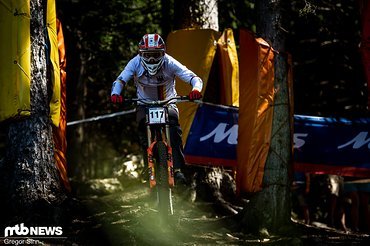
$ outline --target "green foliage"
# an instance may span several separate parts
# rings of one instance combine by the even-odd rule
[[[246,28],[252,31],[255,31],[255,19],[256,21],[255,1],[246,0],[238,1],[223,0],[219,0],[218,3],[220,30],[227,28],[231,28],[235,30],[235,33],[238,37],[238,28]]]

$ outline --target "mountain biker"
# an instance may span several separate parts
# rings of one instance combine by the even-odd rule
[[[203,85],[202,79],[178,61],[166,53],[166,48],[165,43],[159,34],[145,34],[140,41],[138,46],[139,50],[138,54],[130,60],[124,69],[113,83],[111,94],[111,99],[112,103],[121,103],[123,100],[121,93],[125,85],[132,79],[134,79],[138,99],[162,100],[176,96],[175,79],[177,77],[190,84],[192,88],[189,94],[189,100],[196,100],[202,97],[201,93]],[[182,131],[179,122],[179,114],[178,109],[175,104],[170,104],[169,109],[170,137],[173,154],[174,172],[175,183],[181,184],[185,184],[186,180],[181,170],[185,163],[183,151],[182,138]],[[142,148],[143,146],[144,159],[147,163],[147,155],[146,150],[148,146],[145,125],[145,107],[138,105],[136,119],[139,125],[139,137]]]

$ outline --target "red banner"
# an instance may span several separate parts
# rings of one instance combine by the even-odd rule
[[[66,131],[66,57],[65,52],[64,39],[61,22],[57,19],[57,25],[58,47],[59,57],[61,88],[61,94],[60,98],[61,102],[60,116],[59,127],[53,127],[53,133],[55,148],[54,148],[56,164],[60,174],[60,176],[66,189],[71,190],[67,175],[67,167],[66,152],[67,148]]]

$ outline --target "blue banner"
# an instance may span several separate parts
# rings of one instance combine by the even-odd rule
[[[238,130],[238,108],[232,107],[220,106],[203,103],[198,108],[188,136],[184,151],[187,163],[196,164],[211,165],[234,166],[236,165],[236,149]]]
[[[352,120],[343,118],[335,118],[294,115],[294,170],[317,173],[327,173],[347,176],[370,177],[370,118],[361,118]],[[187,163],[216,166],[236,166],[237,162],[236,152],[238,128],[238,108],[234,107],[219,106],[205,103],[199,106],[186,143],[184,152]]]
[[[366,118],[361,118],[352,120],[344,118],[338,118],[318,117],[294,115],[294,155],[295,169],[300,171],[328,173],[346,176],[370,176],[370,137],[369,133],[370,127],[370,119]]]

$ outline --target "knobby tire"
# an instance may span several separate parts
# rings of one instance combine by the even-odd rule
[[[156,145],[157,152],[156,173],[157,188],[158,196],[158,207],[161,218],[165,221],[168,219],[168,215],[172,212],[172,204],[171,191],[168,182],[168,176],[167,153],[167,148],[164,142],[158,141]]]

